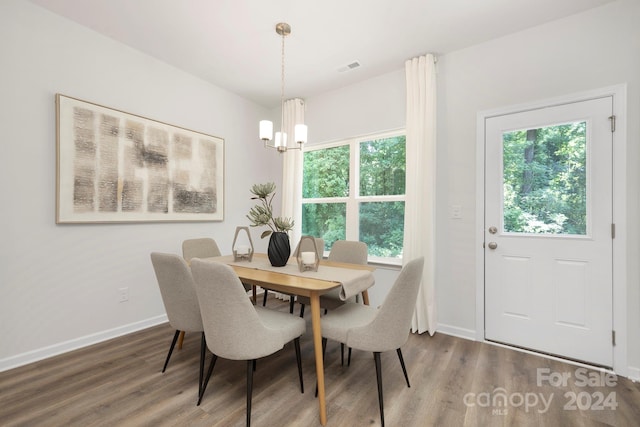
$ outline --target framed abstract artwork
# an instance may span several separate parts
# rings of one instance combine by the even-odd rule
[[[66,96],[57,93],[56,99],[57,153],[57,194],[56,223],[86,223],[172,221],[222,221],[224,214],[224,140],[219,138]]]

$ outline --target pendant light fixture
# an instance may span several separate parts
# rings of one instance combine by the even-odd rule
[[[282,153],[292,149],[300,150],[303,144],[307,142],[307,126],[303,124],[296,124],[294,128],[294,141],[296,145],[291,147],[287,145],[288,141],[287,135],[284,131],[284,97],[285,75],[285,39],[291,32],[291,28],[289,24],[285,23],[278,23],[275,28],[277,34],[282,37],[281,64],[281,118],[280,131],[275,133],[275,140],[273,137],[273,122],[266,120],[259,121],[259,131],[260,139],[264,141],[264,147],[273,148]],[[270,143],[273,139],[273,144]]]

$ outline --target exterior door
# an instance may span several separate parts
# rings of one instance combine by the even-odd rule
[[[611,367],[613,363],[612,315],[612,129],[610,121],[613,105],[612,96],[598,98],[488,118],[485,122],[485,335],[486,339],[589,363]]]

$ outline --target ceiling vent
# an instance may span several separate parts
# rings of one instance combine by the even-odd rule
[[[352,70],[356,68],[360,67],[360,63],[358,61],[354,61],[352,62],[339,68],[338,67],[338,72],[344,72]]]

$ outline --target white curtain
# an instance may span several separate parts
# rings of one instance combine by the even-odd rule
[[[288,150],[283,154],[283,170],[281,192],[282,205],[281,212],[281,216],[286,217],[291,217],[294,221],[294,227],[289,234],[292,253],[301,238],[302,196],[302,170],[303,156],[301,150]],[[296,124],[304,124],[304,113],[305,107],[304,100],[297,98],[285,100],[283,114],[283,129],[287,136],[289,146],[298,145],[294,140],[294,128]],[[276,297],[281,299],[288,300],[290,296],[278,293],[277,292]]]
[[[301,150],[287,150],[283,155],[282,195],[282,216],[287,217],[291,217],[294,221],[294,227],[290,234],[290,239],[293,250],[300,239],[301,235],[302,199],[303,156]],[[294,128],[296,124],[304,124],[304,113],[305,107],[304,100],[297,98],[288,100],[284,102],[284,121],[283,130],[287,133],[289,142],[288,146],[297,145],[294,140]]]
[[[406,78],[406,159],[406,190],[405,213],[404,246],[403,257],[406,262],[420,256],[425,256],[423,276],[412,321],[412,332],[422,333],[428,331],[430,335],[434,335],[437,324],[437,317],[435,301],[435,192],[436,162],[436,82],[435,59],[432,54],[407,60],[405,64]]]

